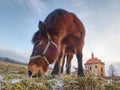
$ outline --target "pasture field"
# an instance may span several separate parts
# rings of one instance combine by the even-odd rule
[[[50,72],[49,70],[47,73],[48,74],[43,77],[31,78],[28,77],[27,72],[27,66],[16,64],[0,61],[0,90],[120,90],[120,79],[114,79],[114,80],[102,78],[94,77],[87,77],[81,78],[74,75],[68,75],[62,74],[58,77],[53,79],[51,79]]]

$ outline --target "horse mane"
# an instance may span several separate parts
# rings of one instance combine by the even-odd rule
[[[38,41],[39,41],[40,31],[39,29],[33,36],[31,42],[32,40],[33,45],[34,44]]]

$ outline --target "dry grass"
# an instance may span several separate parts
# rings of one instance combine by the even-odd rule
[[[27,72],[27,66],[23,65],[17,64],[6,62],[0,61],[0,70],[2,73],[0,74],[4,74],[13,73],[11,74],[15,73],[16,75],[16,73],[21,74],[26,74]]]
[[[16,64],[14,64],[6,62],[0,62],[0,90],[120,90],[120,83],[116,83],[117,81],[116,79],[110,83],[107,82],[106,79],[101,78],[85,77],[81,78],[73,75],[67,75],[63,74],[59,77],[56,79],[51,79],[50,74],[44,77],[32,78],[28,78],[27,71],[27,66]]]

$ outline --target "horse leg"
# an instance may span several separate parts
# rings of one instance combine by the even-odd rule
[[[57,59],[55,64],[54,67],[54,68],[51,74],[54,75],[59,75],[60,71],[61,71],[62,63],[64,61],[62,61],[64,57],[64,51],[62,52],[61,53],[58,57],[58,61]]]
[[[62,62],[61,73],[63,73],[64,68],[65,58],[66,54],[64,54]]]
[[[67,58],[66,67],[66,74],[70,74],[71,68],[71,61],[73,57],[73,54],[67,54]]]
[[[78,76],[84,76],[82,63],[82,52],[80,52],[78,51],[76,55],[78,63]]]

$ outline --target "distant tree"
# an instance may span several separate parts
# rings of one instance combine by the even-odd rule
[[[113,77],[117,76],[117,73],[115,67],[111,64],[109,67],[109,73],[108,71],[109,75],[109,76]]]

